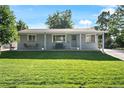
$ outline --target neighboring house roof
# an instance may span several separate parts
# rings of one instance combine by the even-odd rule
[[[51,34],[86,34],[84,33],[89,34],[93,33],[96,34],[100,34],[109,32],[107,31],[100,31],[96,30],[93,28],[81,28],[79,29],[27,29],[20,31],[19,30],[19,34],[44,34],[42,33]]]

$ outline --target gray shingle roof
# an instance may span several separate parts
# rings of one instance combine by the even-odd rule
[[[44,34],[42,33],[51,34],[53,33],[54,34],[77,34],[90,33],[88,34],[93,33],[102,34],[103,33],[107,33],[107,31],[98,31],[93,28],[81,28],[79,29],[28,29],[20,31],[19,30],[19,34]]]

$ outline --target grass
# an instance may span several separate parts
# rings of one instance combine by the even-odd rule
[[[37,88],[42,87],[49,88],[58,87],[62,88],[64,87],[68,88],[69,87],[82,88],[87,88],[94,87],[92,88],[101,87],[114,87],[112,88],[119,87],[124,87],[124,62],[110,56],[102,53],[98,51],[63,51],[56,51],[32,52],[18,52],[14,51],[12,52],[2,52],[2,54],[0,57],[0,87],[14,88],[21,87],[28,87],[32,88],[36,87]]]

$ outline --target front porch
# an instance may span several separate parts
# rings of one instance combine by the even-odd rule
[[[99,50],[98,45],[98,36],[97,34],[93,35],[95,34],[65,34],[67,35],[63,34],[40,34],[38,35],[30,35],[32,36],[28,35],[26,36],[28,40],[24,40],[26,41],[22,43],[24,44],[21,44],[23,48],[21,49],[24,51],[34,51],[49,50]],[[34,38],[34,40],[31,39]],[[32,37],[35,36],[37,37]],[[30,37],[30,41],[29,39]]]
[[[104,33],[106,32],[100,31],[95,31],[97,30],[93,31],[83,31],[80,29],[75,29],[77,30],[71,29],[49,29],[46,31],[47,30],[40,31],[38,30],[34,31],[30,30],[28,31],[24,31],[20,32],[20,41],[18,45],[18,50],[22,50],[23,51],[27,50],[31,51],[36,50],[36,51],[53,50],[99,50],[98,45],[98,36],[101,35],[102,35],[102,50],[104,50]],[[69,31],[66,31],[67,30]]]

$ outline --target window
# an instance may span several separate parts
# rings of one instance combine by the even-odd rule
[[[65,35],[53,35],[53,42],[65,42]]]
[[[89,43],[94,43],[95,41],[95,35],[86,35],[86,42]]]
[[[76,35],[72,35],[72,40],[76,40]]]
[[[36,35],[28,35],[28,41],[36,41]]]
[[[95,43],[95,35],[91,35],[91,42]]]

